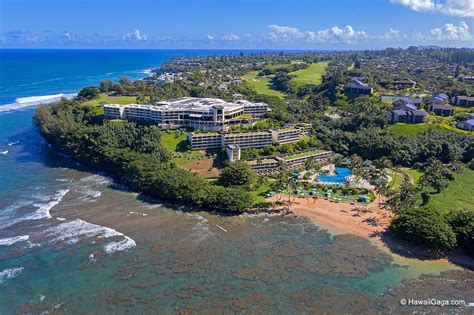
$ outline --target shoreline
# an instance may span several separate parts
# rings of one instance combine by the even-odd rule
[[[333,234],[338,235],[350,233],[367,239],[374,245],[380,249],[390,254],[394,258],[394,262],[402,264],[423,264],[426,268],[426,262],[441,267],[445,267],[449,269],[465,269],[474,271],[474,259],[459,251],[454,252],[444,257],[434,257],[417,247],[400,240],[394,239],[390,234],[388,227],[391,220],[391,214],[386,210],[379,206],[377,199],[366,205],[361,205],[346,203],[338,203],[318,198],[310,198],[292,197],[289,207],[291,213],[297,216],[302,216],[307,218],[317,225],[329,230]],[[273,202],[278,200],[278,196],[274,196],[266,200]],[[281,199],[284,200],[285,206],[288,206],[287,196]]]

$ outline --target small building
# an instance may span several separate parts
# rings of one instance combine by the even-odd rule
[[[402,96],[386,95],[381,96],[381,98],[382,101],[402,101],[406,103],[410,103],[416,105],[414,106],[420,107],[420,106],[422,102],[420,98],[413,98]]]
[[[410,79],[401,79],[403,80],[398,80],[394,83],[398,86],[402,88],[406,88],[410,87],[414,88],[416,85],[416,81],[414,81]]]
[[[447,95],[443,93],[438,93],[440,94],[434,94],[425,102],[427,106],[431,105],[432,104],[445,104],[447,103],[449,99],[448,95]]]
[[[360,82],[360,81],[358,82],[362,84],[346,84],[344,87],[344,92],[346,93],[364,95],[372,95],[373,93],[373,87],[367,86],[367,85]]]
[[[394,109],[397,110],[417,110],[418,108],[419,107],[410,101],[400,99],[400,100],[395,101],[393,104]]]
[[[457,124],[457,127],[460,129],[468,131],[474,131],[474,119],[470,119],[466,121],[462,121]]]
[[[456,96],[453,98],[453,102],[456,106],[469,107],[474,107],[474,98],[472,95],[471,97],[465,96]]]
[[[233,145],[227,145],[226,147],[226,151],[228,159],[231,161],[237,161],[241,159],[241,149],[239,146]]]
[[[454,107],[446,104],[433,103],[428,106],[428,111],[437,115],[444,116],[453,116],[455,111]]]
[[[391,122],[394,123],[404,123],[411,124],[424,123],[426,120],[426,112],[419,110],[408,110],[396,109],[392,111],[391,118]]]

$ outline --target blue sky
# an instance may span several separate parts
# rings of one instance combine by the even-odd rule
[[[395,47],[405,47],[409,45],[434,45],[465,47],[474,47],[474,0],[230,0],[42,0],[0,0],[0,47],[63,48],[237,48],[312,49],[353,49]]]

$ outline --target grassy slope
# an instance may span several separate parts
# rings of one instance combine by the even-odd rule
[[[100,97],[96,99],[90,100],[87,101],[82,104],[87,105],[94,105],[92,106],[98,105],[102,103],[115,104],[123,104],[121,105],[135,103],[136,101],[136,97],[132,96],[108,96],[105,94],[100,94]]]
[[[249,84],[251,88],[255,90],[257,93],[266,95],[275,96],[282,98],[286,95],[285,94],[281,92],[271,89],[269,85],[269,77],[266,76],[262,77],[256,76],[258,75],[258,71],[251,71],[243,76],[243,79]]]
[[[473,132],[465,131],[452,126],[453,122],[453,117],[445,117],[430,115],[428,119],[428,123],[418,124],[407,124],[399,123],[388,126],[395,133],[401,135],[410,135],[422,132],[428,129],[436,129],[453,132],[467,134],[473,134]]]
[[[175,131],[168,131],[162,133],[162,137],[161,141],[164,147],[174,154],[173,161],[179,166],[193,161],[202,160],[202,151],[188,151],[182,152],[179,147],[179,145],[186,141],[188,133],[184,132],[183,133],[179,133]]]
[[[254,190],[253,190],[249,192],[252,198],[254,204],[266,201],[265,196],[261,195],[263,194],[270,190],[270,185],[265,183],[266,184],[263,184]]]
[[[297,87],[307,84],[311,84],[318,85],[322,82],[322,77],[326,71],[327,66],[329,62],[320,62],[311,64],[308,68],[292,72],[290,74],[296,76],[290,81]]]
[[[426,130],[430,129],[434,127],[433,125],[425,124],[411,124],[395,123],[397,124],[390,125],[389,128],[393,132],[398,135],[410,135],[422,132]]]
[[[161,141],[164,146],[169,150],[172,152],[177,152],[179,143],[186,140],[187,138],[187,133],[182,132],[184,133],[179,134],[175,132],[171,131],[172,132],[163,132]]]
[[[443,213],[447,213],[452,210],[462,209],[465,208],[474,211],[474,171],[465,168],[462,172],[455,174],[455,180],[450,182],[448,187],[443,191],[441,193],[432,195],[428,204],[428,207],[435,209]]]

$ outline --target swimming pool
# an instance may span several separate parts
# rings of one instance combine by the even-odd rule
[[[342,184],[345,182],[345,178],[348,176],[352,175],[352,171],[348,168],[342,167],[335,167],[336,173],[337,174],[333,175],[322,175],[318,176],[318,180],[327,183]]]

